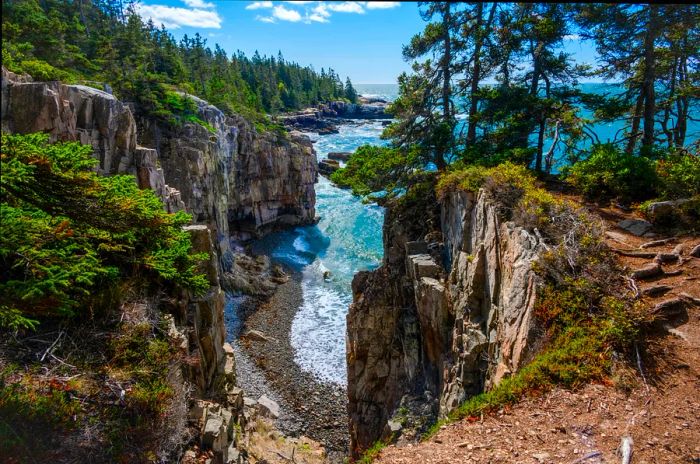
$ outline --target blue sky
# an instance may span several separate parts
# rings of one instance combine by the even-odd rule
[[[178,40],[185,34],[193,35],[198,31],[212,47],[217,43],[230,54],[239,49],[250,57],[257,50],[260,54],[275,55],[281,50],[285,59],[305,65],[313,65],[316,70],[331,67],[344,79],[348,75],[354,83],[394,83],[401,72],[410,70],[410,65],[402,60],[401,50],[414,34],[423,29],[425,22],[420,18],[417,4],[408,2],[322,1],[257,1],[253,2],[200,0],[142,0],[137,9],[144,19],[152,18],[156,24],[163,23]],[[591,46],[580,41],[574,36],[565,42],[566,51],[574,54],[577,62],[591,62],[595,55]]]

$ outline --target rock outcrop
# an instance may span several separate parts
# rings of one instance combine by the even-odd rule
[[[361,98],[358,103],[349,103],[342,101],[333,101],[300,111],[280,116],[280,120],[285,126],[300,130],[313,131],[322,134],[337,133],[337,119],[380,119],[387,120],[393,117],[386,111],[388,104],[385,100],[377,99],[370,100]]]
[[[317,180],[316,156],[309,138],[298,132],[282,133],[258,133],[254,127],[242,117],[227,117],[217,108],[195,97],[190,97],[197,103],[199,116],[209,127],[195,123],[186,123],[178,128],[146,119],[140,121],[139,141],[156,148],[167,181],[178,189],[188,212],[192,213],[196,222],[207,224],[214,232],[224,271],[230,271],[233,260],[229,242],[231,238],[244,240],[260,236],[281,227],[312,223],[315,219],[315,195],[314,184]]]
[[[398,415],[405,424],[407,407],[421,410],[422,423],[406,424],[402,433],[420,432],[430,419],[447,414],[467,398],[488,388],[519,368],[528,359],[537,336],[533,316],[537,279],[532,266],[542,248],[539,238],[512,222],[502,221],[495,202],[483,190],[477,193],[453,191],[438,203],[434,198],[425,199],[418,205],[405,202],[389,206],[385,219],[384,232],[385,257],[382,266],[375,271],[358,273],[353,282],[354,301],[350,308],[347,333],[348,389],[352,451],[355,456],[378,440],[389,436]]]
[[[65,85],[58,82],[35,82],[28,76],[19,76],[2,67],[2,131],[17,133],[44,132],[49,133],[52,140],[76,141],[93,146],[95,158],[99,159],[98,172],[106,175],[129,172],[133,165],[133,155],[136,148],[136,125],[130,109],[112,95],[94,88],[78,85]]]
[[[162,298],[161,307],[168,325],[168,335],[181,352],[183,379],[193,387],[189,412],[190,423],[199,431],[199,449],[208,453],[215,464],[247,462],[238,430],[252,433],[257,412],[245,407],[241,389],[236,387],[236,368],[233,348],[225,340],[223,284],[250,285],[251,276],[256,273],[270,274],[271,283],[255,287],[264,294],[272,284],[286,278],[283,272],[240,254],[234,255],[230,243],[231,238],[244,239],[261,235],[278,227],[310,223],[315,220],[315,183],[317,179],[316,157],[310,139],[299,133],[260,133],[243,117],[227,117],[218,109],[194,97],[202,124],[187,122],[176,128],[147,118],[135,119],[131,108],[108,93],[90,87],[50,82],[35,82],[28,76],[15,75],[2,67],[2,130],[14,133],[46,132],[53,141],[78,141],[93,146],[93,155],[99,162],[95,170],[102,175],[131,174],[139,187],[152,190],[163,199],[165,209],[171,212],[184,210],[192,214],[196,224],[184,228],[191,235],[193,253],[207,253],[209,258],[199,269],[208,277],[210,286],[206,293],[197,297],[184,291]],[[182,462],[201,462],[197,453],[189,449]],[[275,415],[274,403],[266,404],[268,415]]]
[[[230,271],[233,259],[229,240],[257,237],[279,227],[312,223],[315,219],[315,183],[317,179],[317,162],[311,141],[301,133],[258,132],[253,125],[241,117],[227,117],[219,109],[196,97],[191,97],[197,105],[199,118],[205,123],[186,122],[177,127],[144,117],[135,120],[130,108],[110,94],[90,87],[49,82],[33,82],[29,76],[18,76],[2,68],[2,127],[4,131],[20,133],[48,132],[53,140],[77,141],[94,146],[94,158],[99,159],[98,172],[105,174],[133,174],[141,187],[153,189],[163,200],[169,211],[185,210],[193,215],[196,223],[207,225],[213,232],[222,270]]]

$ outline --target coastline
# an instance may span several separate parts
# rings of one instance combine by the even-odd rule
[[[303,371],[294,360],[294,350],[290,339],[292,322],[303,301],[300,272],[285,268],[290,280],[279,285],[270,299],[257,304],[256,310],[249,312],[242,324],[241,335],[236,337],[236,343],[243,355],[246,376],[239,375],[240,386],[246,391],[251,387],[251,391],[266,393],[275,401],[279,400],[281,412],[276,424],[284,433],[292,435],[305,435],[321,443],[326,448],[329,463],[342,462],[348,456],[349,443],[346,387],[336,384],[319,382],[311,373]],[[243,336],[249,330],[256,330],[263,333],[267,339]],[[260,384],[259,374],[264,376],[264,386]]]

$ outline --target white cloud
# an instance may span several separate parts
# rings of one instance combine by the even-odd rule
[[[273,6],[273,2],[271,1],[256,1],[251,3],[244,8],[247,10],[254,10],[259,9],[272,8]]]
[[[330,21],[325,17],[324,16],[317,13],[313,13],[307,17],[308,22],[313,22],[326,23]]]
[[[333,13],[349,13],[362,14],[366,13],[365,6],[368,10],[389,9],[399,7],[401,2],[389,2],[367,1],[362,2],[354,1],[333,2],[297,1],[292,0],[279,2],[265,1],[258,1],[248,4],[245,9],[251,10],[267,8],[272,9],[270,16],[257,15],[255,19],[262,22],[274,23],[278,20],[291,22],[316,23],[328,23]],[[190,1],[206,1],[204,0],[186,0]]]
[[[205,9],[209,9],[214,8],[215,5],[212,3],[206,2],[203,0],[183,0],[184,3],[188,6],[192,8]]]
[[[338,12],[353,13],[363,14],[364,10],[362,6],[358,3],[353,1],[347,1],[340,3],[328,3],[327,8],[332,11]]]
[[[581,37],[577,34],[568,34],[570,35],[565,35],[563,39],[565,40],[569,40],[573,41],[581,39],[579,38]]]
[[[326,5],[322,4],[319,4],[312,10],[314,14],[327,18],[331,16],[331,14],[328,10]]]
[[[381,2],[377,1],[368,1],[364,3],[364,4],[367,9],[389,9],[401,6],[400,5],[400,2],[396,1]]]
[[[297,22],[301,20],[302,18],[301,14],[295,10],[286,8],[282,5],[278,5],[273,8],[272,16],[276,18],[284,21]]]
[[[162,5],[151,5],[137,4],[137,11],[140,16],[146,20],[151,19],[157,25],[163,24],[170,29],[176,29],[183,26],[220,29],[222,20],[216,11],[210,11],[202,9],[192,9],[173,7]]]

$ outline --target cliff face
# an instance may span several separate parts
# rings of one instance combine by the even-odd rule
[[[217,108],[195,97],[191,97],[197,104],[200,118],[211,126],[213,133],[200,124],[186,123],[179,127],[167,126],[151,120],[144,120],[140,122],[139,141],[157,149],[166,180],[180,191],[183,201],[198,223],[207,223],[215,233],[215,240],[220,250],[224,269],[230,270],[229,238],[246,239],[260,236],[278,227],[312,223],[315,218],[315,195],[314,184],[317,180],[316,157],[310,140],[300,133],[279,134],[270,132],[258,133],[252,125],[241,117],[228,118]]]
[[[208,225],[213,232],[222,270],[229,271],[233,260],[229,240],[256,237],[282,226],[312,223],[315,218],[315,197],[314,184],[317,179],[316,157],[310,139],[298,132],[286,134],[258,133],[253,126],[241,117],[228,118],[217,108],[193,97],[198,107],[199,117],[213,128],[213,133],[198,123],[185,123],[179,127],[172,127],[149,119],[135,120],[129,107],[108,93],[89,87],[51,82],[33,82],[26,76],[17,76],[3,68],[2,81],[2,130],[19,133],[48,132],[54,140],[76,140],[93,146],[95,158],[99,160],[98,171],[106,175],[121,173],[135,175],[141,187],[153,189],[164,201],[169,211],[186,210],[194,216],[195,222]],[[140,144],[151,148],[137,146],[137,131]]]
[[[527,358],[536,338],[533,322],[536,276],[531,266],[543,247],[536,237],[513,223],[500,220],[496,203],[483,190],[478,193],[453,192],[439,202],[429,200],[419,207],[391,206],[387,213],[384,229],[385,260],[377,271],[358,274],[353,283],[354,302],[348,315],[348,390],[353,454],[368,447],[375,441],[401,429],[399,422],[411,422],[412,412],[419,420],[411,424],[418,431],[435,415],[444,416],[467,398],[488,388],[519,368]],[[418,226],[416,219],[427,216],[440,218]]]
[[[246,259],[236,259],[231,250],[230,238],[248,238],[263,234],[277,227],[314,222],[315,215],[316,157],[309,139],[299,133],[284,134],[258,133],[243,117],[227,118],[220,110],[196,98],[199,118],[211,126],[212,132],[200,124],[188,123],[173,128],[147,119],[136,121],[129,106],[107,93],[90,87],[62,84],[58,82],[33,82],[29,76],[18,76],[2,68],[2,130],[16,133],[47,132],[54,141],[79,141],[93,146],[93,155],[99,162],[96,169],[102,175],[133,174],[140,188],[151,189],[164,200],[165,208],[170,212],[185,210],[193,215],[196,224],[185,228],[192,236],[193,252],[207,252],[211,258],[200,266],[211,286],[206,294],[196,297],[185,292],[167,297],[162,302],[169,325],[169,336],[183,354],[182,378],[194,387],[194,399],[188,406],[190,422],[200,431],[201,450],[212,450],[214,464],[240,462],[240,437],[236,430],[252,421],[253,413],[243,405],[243,393],[236,385],[234,351],[225,339],[223,282],[234,280],[225,271],[245,269]],[[137,136],[141,143],[152,148],[137,145]]]

